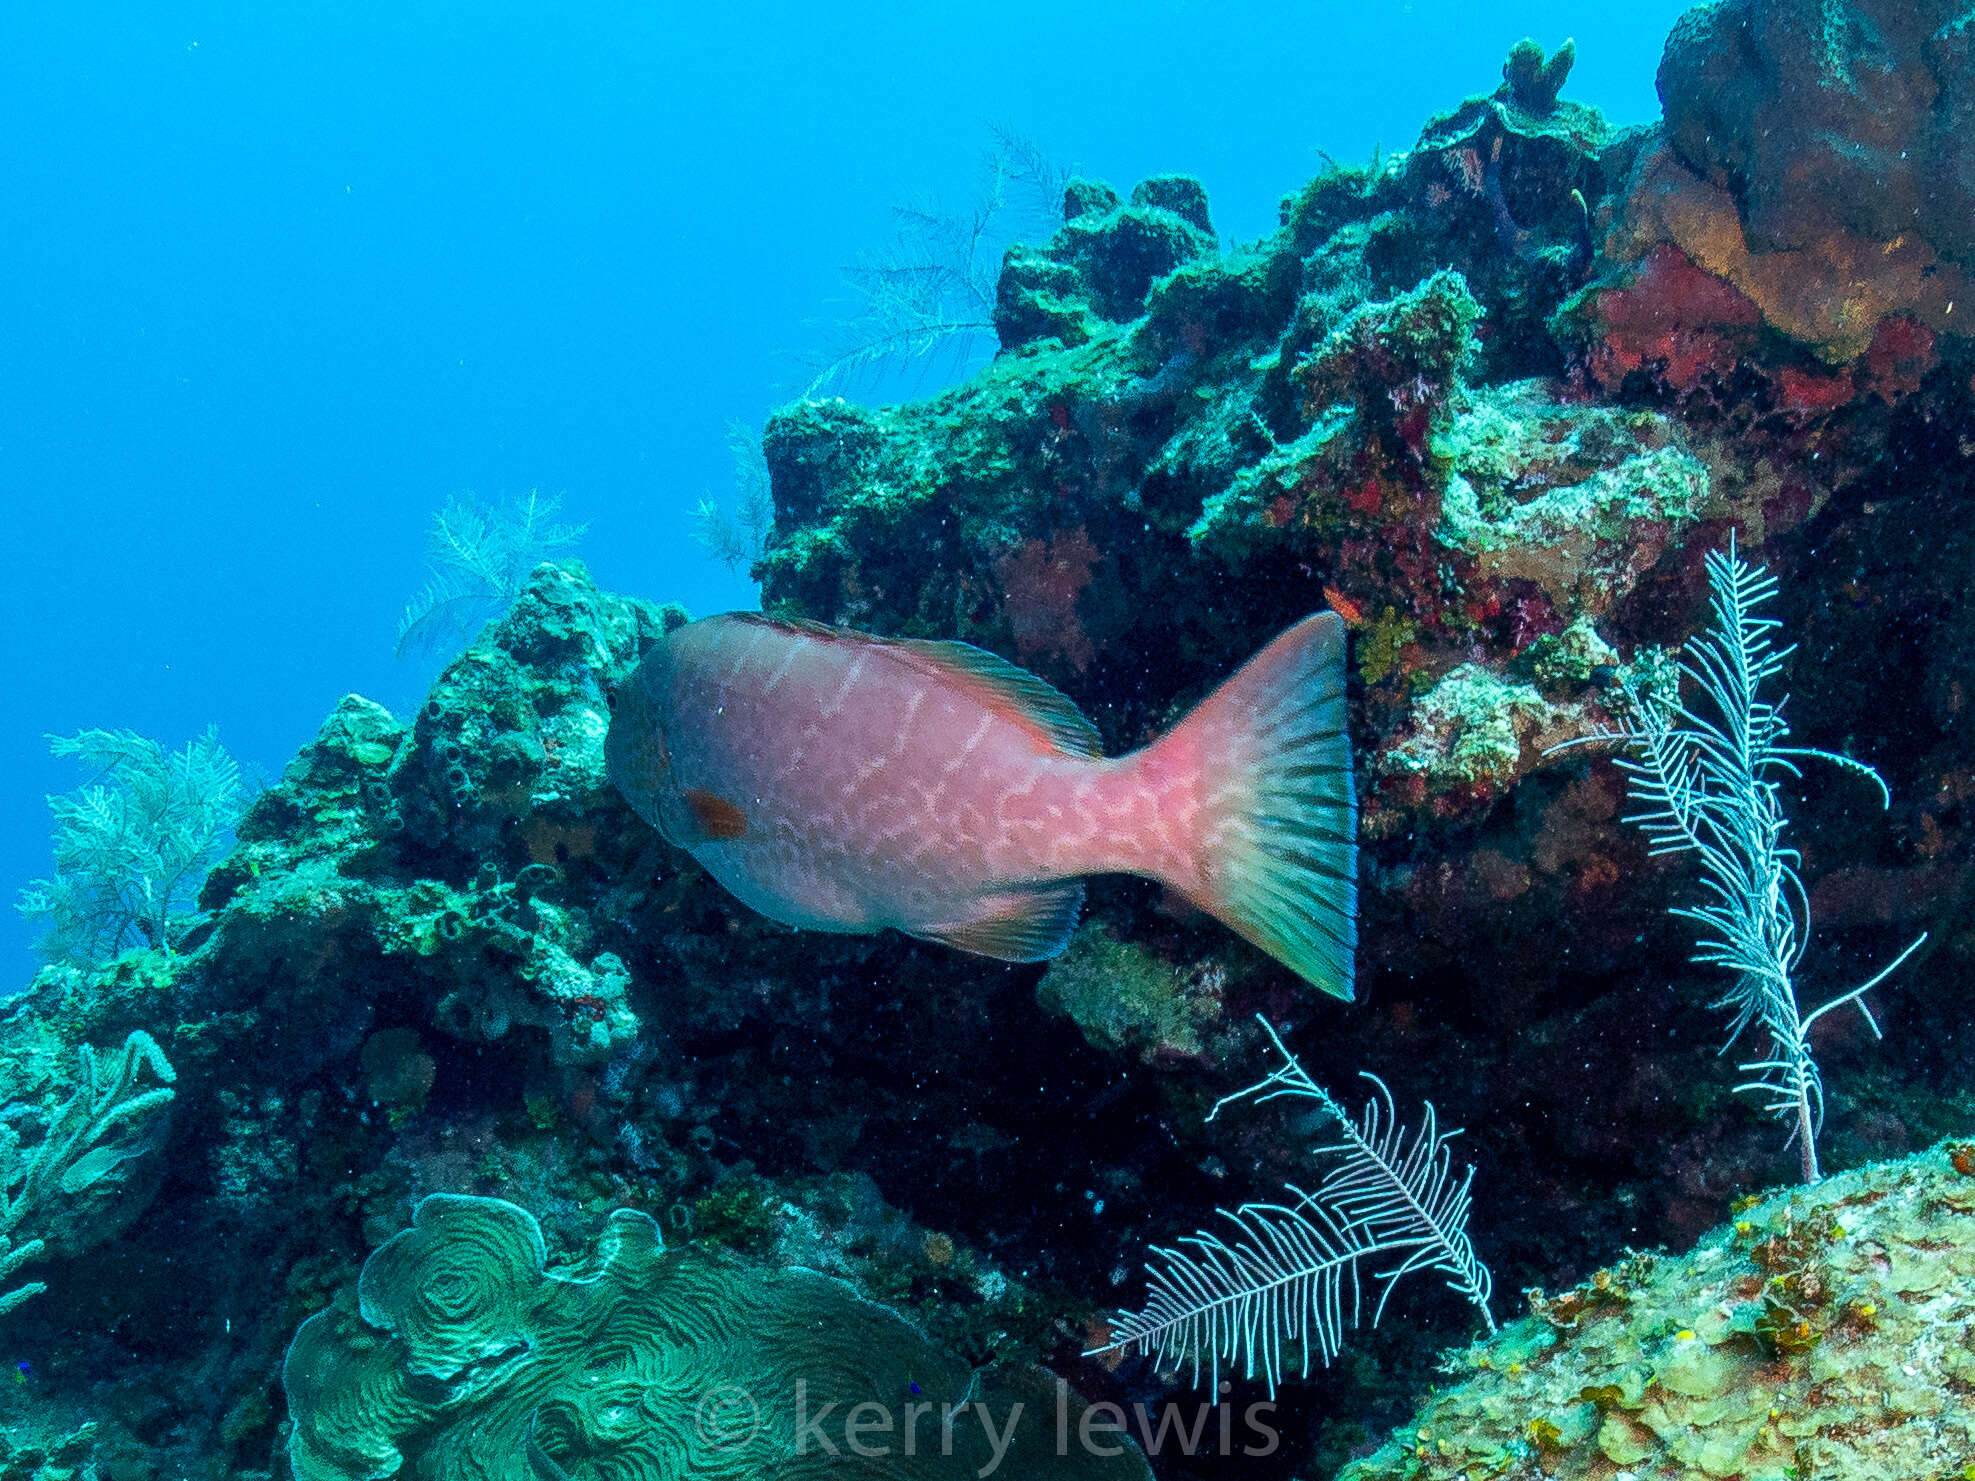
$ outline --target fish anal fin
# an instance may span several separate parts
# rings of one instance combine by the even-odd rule
[[[737,612],[726,619],[773,628],[782,632],[839,643],[865,645],[884,649],[923,672],[966,683],[985,706],[1033,732],[1041,746],[1072,755],[1101,756],[1103,742],[1095,727],[1071,699],[1041,678],[988,650],[960,641],[889,638],[803,619]]]
[[[983,901],[983,912],[965,921],[923,927],[912,931],[913,935],[976,954],[1013,962],[1031,962],[1052,959],[1066,947],[1080,915],[1084,892],[1081,882],[1067,881],[993,896]]]
[[[702,840],[729,840],[741,838],[747,833],[747,814],[739,805],[713,793],[697,789],[688,789],[682,795],[697,826]]]

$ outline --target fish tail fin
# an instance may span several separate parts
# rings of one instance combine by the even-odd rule
[[[1197,874],[1187,893],[1200,905],[1318,988],[1348,1002],[1353,996],[1356,913],[1357,810],[1346,718],[1344,625],[1334,612],[1307,616],[1265,646],[1151,749],[1198,769]]]

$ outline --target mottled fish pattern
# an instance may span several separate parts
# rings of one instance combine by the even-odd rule
[[[1216,916],[1326,992],[1350,998],[1355,937],[1355,798],[1344,712],[1344,628],[1335,613],[1317,613],[1279,635],[1163,737],[1129,756],[1104,758],[1093,726],[1060,691],[993,654],[966,644],[894,639],[746,613],[691,622],[664,637],[619,693],[606,749],[611,779],[634,808],[753,910],[798,928],[852,933],[893,929],[1006,960],[1037,961],[1061,952],[1076,924],[1084,876],[1114,872],[1154,878]]]

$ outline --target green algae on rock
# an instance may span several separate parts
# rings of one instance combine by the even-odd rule
[[[1296,367],[1294,374],[1304,394],[1306,414],[1312,417],[1325,408],[1345,402],[1382,421],[1451,387],[1468,367],[1477,348],[1474,332],[1484,313],[1461,273],[1445,269],[1390,299],[1368,303],[1349,313]]]
[[[586,913],[572,913],[568,874],[594,868],[609,684],[681,613],[599,593],[579,567],[543,566],[533,574],[511,613],[445,669],[408,729],[367,699],[347,696],[286,771],[246,812],[236,848],[208,880],[200,900],[218,922],[202,943],[208,980],[272,969],[289,942],[305,939],[321,955],[332,937],[434,987],[431,1022],[459,1039],[493,1041],[522,1026],[544,1031],[561,1066],[593,1065],[636,1039],[641,1021],[626,995],[630,977],[620,957],[591,940]],[[322,1048],[333,1048],[364,1024],[340,1025]]]
[[[665,1250],[653,1220],[630,1209],[611,1214],[592,1253],[572,1267],[551,1267],[539,1224],[525,1209],[498,1199],[436,1195],[419,1204],[412,1226],[377,1249],[365,1264],[356,1292],[301,1326],[282,1371],[294,1423],[287,1453],[297,1481],[365,1481],[407,1469],[431,1478],[536,1481],[575,1474],[636,1478],[779,1478],[850,1472],[905,1478],[973,1478],[1007,1463],[1010,1475],[1040,1478],[1147,1478],[1144,1462],[1130,1447],[1111,1455],[1058,1444],[1057,1409],[1075,1426],[1083,1408],[1061,1383],[1020,1367],[977,1370],[939,1351],[897,1314],[810,1270],[763,1267],[701,1249]]]
[[[1071,1019],[1094,1048],[1135,1053],[1145,1061],[1203,1056],[1208,1035],[1221,1024],[1223,970],[1211,960],[1190,971],[1161,959],[1139,944],[1121,940],[1094,920],[1081,926],[1063,953],[1050,964],[1036,988],[1043,1007]]]
[[[1637,1256],[1560,1297],[1531,1292],[1532,1315],[1449,1361],[1460,1382],[1432,1398],[1377,1454],[1347,1466],[1340,1481],[1458,1481],[1539,1474],[1555,1478],[1708,1478],[1712,1481],[1875,1481],[1959,1477],[1975,1452],[1975,1225],[1975,1163],[1966,1144],[1945,1144],[1917,1157],[1859,1168],[1813,1186],[1746,1200],[1732,1226],[1715,1230],[1686,1255]]]
[[[1535,382],[1515,382],[1481,391],[1435,435],[1433,451],[1446,469],[1437,536],[1443,545],[1471,557],[1478,575],[1536,585],[1564,621],[1604,613],[1628,594],[1662,554],[1712,509],[1709,474],[1674,421],[1651,411],[1559,405]]]
[[[1063,229],[1040,247],[1017,247],[1010,252],[998,290],[995,323],[1005,350],[1051,337],[1070,347],[1087,342],[1103,322],[1127,323],[1139,317],[1153,285],[1187,263],[1214,256],[1216,246],[1203,187],[1188,176],[1160,176],[1141,182],[1127,204],[1099,183],[1073,178],[1066,191]]]
[[[1572,736],[1578,718],[1546,699],[1533,685],[1513,683],[1479,665],[1466,664],[1450,672],[1427,690],[1414,710],[1416,727],[1379,756],[1381,772],[1424,779],[1432,792],[1477,789],[1492,791],[1508,784],[1529,767],[1546,748]]]

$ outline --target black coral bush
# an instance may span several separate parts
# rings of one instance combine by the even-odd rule
[[[1783,699],[1768,694],[1793,649],[1774,646],[1780,623],[1766,612],[1778,586],[1773,576],[1739,556],[1732,544],[1707,556],[1713,625],[1686,645],[1679,668],[1692,700],[1670,692],[1632,694],[1627,725],[1589,739],[1619,746],[1632,800],[1641,810],[1628,819],[1646,832],[1655,855],[1691,855],[1698,861],[1704,893],[1700,904],[1673,911],[1701,928],[1696,962],[1722,968],[1731,975],[1715,1004],[1732,1019],[1727,1049],[1753,1030],[1763,1042],[1757,1056],[1739,1066],[1747,1077],[1735,1089],[1761,1097],[1769,1113],[1790,1126],[1806,1184],[1820,1178],[1816,1141],[1823,1119],[1823,1083],[1810,1046],[1810,1029],[1825,1013],[1855,1005],[1876,1037],[1879,1026],[1863,999],[1926,941],[1924,933],[1872,978],[1805,1013],[1795,987],[1810,931],[1809,896],[1798,873],[1799,855],[1786,842],[1781,786],[1800,777],[1799,762],[1819,761],[1872,785],[1885,806],[1891,797],[1875,769],[1849,756],[1790,744]]]
[[[758,435],[745,422],[730,420],[727,427],[727,441],[734,468],[734,508],[711,496],[702,498],[694,511],[694,537],[701,547],[731,571],[746,573],[764,554],[774,518],[769,472]]]
[[[1049,236],[1060,224],[1063,194],[1071,173],[1051,160],[1037,144],[1005,128],[993,128],[991,144],[983,158],[980,184],[969,209],[956,210],[931,201],[893,206],[898,230],[892,243],[843,270],[852,308],[834,330],[831,347],[817,362],[801,395],[810,398],[867,393],[887,385],[890,375],[920,392],[957,379],[984,364],[998,348],[994,317],[1000,273],[1008,249],[1020,239]]]

